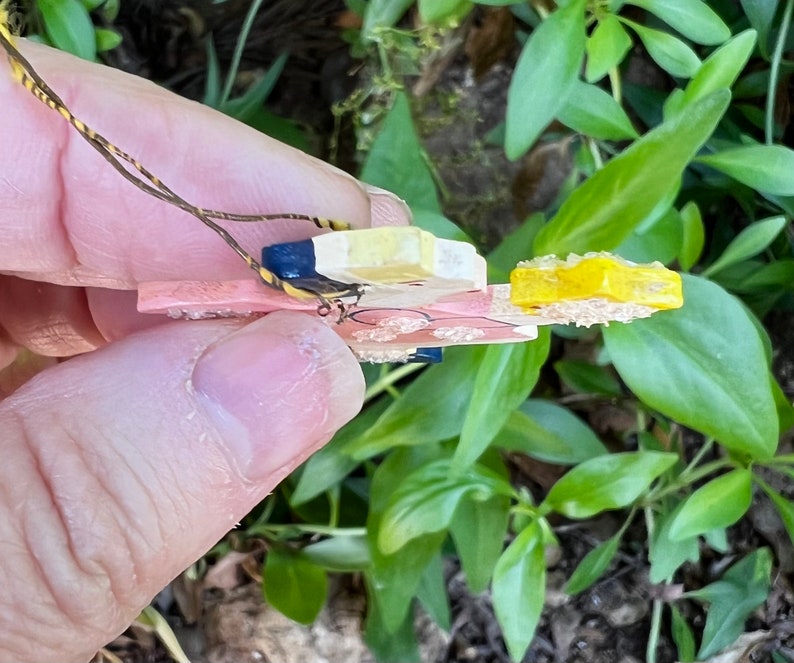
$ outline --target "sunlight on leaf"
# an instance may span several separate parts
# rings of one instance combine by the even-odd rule
[[[752,473],[746,469],[736,469],[711,480],[700,487],[686,499],[676,513],[670,526],[669,536],[674,541],[681,541],[717,528],[722,528],[734,524],[747,512],[752,499]]]
[[[546,462],[564,465],[572,465],[607,453],[607,450],[592,430],[585,423],[569,410],[553,402],[536,399],[529,399],[510,415],[504,427],[495,438],[495,445],[503,449],[517,451]]]
[[[713,45],[722,43],[731,36],[730,29],[714,11],[705,3],[700,0],[687,0],[683,2],[679,0],[627,0],[632,4],[642,8],[654,14],[683,35],[700,44]]]
[[[708,165],[753,188],[774,195],[789,196],[794,195],[794,179],[791,175],[794,170],[794,150],[782,145],[746,145],[696,158],[698,162]]]
[[[542,611],[545,595],[546,573],[542,530],[536,521],[532,523],[522,530],[498,560],[494,574],[492,589],[494,609],[505,639],[512,661],[521,661],[532,640]]]
[[[699,277],[683,274],[684,307],[629,324],[614,324],[603,330],[606,347],[619,374],[637,396],[649,406],[685,425],[717,439],[729,449],[759,459],[768,458],[774,453],[778,439],[778,419],[763,345],[757,329],[740,303],[719,286]]]
[[[515,160],[524,154],[536,141],[546,127],[563,107],[572,91],[584,56],[585,36],[584,13],[585,0],[574,0],[566,6],[558,9],[542,22],[530,36],[522,51],[513,74],[508,92],[505,149],[508,158]]]
[[[729,104],[730,93],[725,89],[686,109],[677,117],[660,125],[636,141],[622,153],[614,158],[579,187],[569,196],[553,219],[539,231],[534,247],[536,255],[579,253],[613,249],[655,210],[660,201],[665,200],[678,185],[680,176],[701,145],[708,139]]]
[[[590,517],[602,511],[628,506],[647,490],[653,481],[677,461],[677,454],[642,451],[611,454],[597,457],[581,463],[573,468],[554,484],[543,503],[544,507],[571,518],[581,519]]]
[[[540,328],[537,339],[525,343],[490,345],[477,369],[472,395],[472,400],[464,419],[453,462],[454,469],[462,469],[473,463],[486,449],[503,426],[512,412],[526,399],[537,381],[540,370],[548,355],[550,344],[550,334],[548,329]]]

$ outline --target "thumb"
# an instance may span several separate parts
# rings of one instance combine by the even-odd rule
[[[352,354],[324,323],[299,313],[279,312],[244,326],[238,321],[175,323],[150,329],[47,370],[0,404],[0,539],[3,559],[0,568],[0,660],[86,660],[124,628],[166,583],[206,551],[283,478],[359,410],[364,382]]]

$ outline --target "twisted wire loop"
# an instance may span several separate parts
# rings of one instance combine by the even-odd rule
[[[351,317],[352,313],[358,305],[362,296],[365,294],[365,287],[361,284],[352,284],[350,290],[350,295],[355,297],[355,301],[345,303],[340,297],[331,298],[321,295],[317,295],[319,302],[316,311],[317,315],[324,318],[328,316],[336,309],[338,315],[335,323],[340,324]]]
[[[347,309],[355,304],[342,304],[341,298],[356,297],[356,304],[363,293],[363,285],[352,284],[337,291],[320,293],[292,285],[264,267],[240,245],[230,232],[216,222],[223,221],[250,223],[282,219],[309,221],[319,228],[335,231],[350,230],[351,226],[347,222],[300,213],[279,213],[258,215],[240,214],[206,209],[193,205],[182,198],[132,156],[117,147],[74,115],[59,96],[53,91],[16,47],[14,37],[10,28],[11,20],[7,9],[0,3],[0,43],[8,58],[14,78],[46,106],[55,111],[75,129],[79,135],[99,153],[125,179],[149,195],[192,215],[216,233],[259,277],[267,285],[298,300],[319,300],[317,314],[328,315],[334,307],[339,307],[340,312],[339,323],[347,317]]]

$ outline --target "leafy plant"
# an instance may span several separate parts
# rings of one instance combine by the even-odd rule
[[[577,336],[570,330],[547,330],[529,344],[450,349],[441,365],[365,367],[368,387],[364,410],[243,523],[242,537],[266,539],[269,551],[264,565],[266,599],[295,621],[310,622],[321,608],[329,572],[360,571],[369,595],[366,641],[381,660],[419,660],[411,626],[417,604],[443,626],[450,625],[449,607],[443,596],[442,556],[455,550],[473,592],[489,588],[511,659],[523,659],[542,612],[546,574],[544,549],[557,540],[554,523],[560,519],[583,520],[607,511],[623,511],[622,527],[583,558],[565,587],[570,594],[583,591],[608,570],[636,518],[645,522],[651,582],[670,584],[683,564],[699,560],[701,545],[723,549],[726,529],[746,515],[756,485],[778,512],[788,535],[794,542],[794,503],[769,485],[768,472],[794,478],[794,455],[778,455],[779,435],[794,425],[794,409],[770,371],[771,344],[762,321],[774,309],[792,310],[794,269],[789,221],[794,211],[794,152],[781,142],[785,128],[775,115],[776,93],[794,68],[786,58],[794,0],[779,3],[657,0],[560,1],[557,8],[514,0],[417,0],[416,11],[422,26],[413,31],[398,26],[413,0],[348,2],[361,16],[361,29],[348,35],[354,55],[370,58],[379,74],[343,108],[356,111],[370,103],[367,152],[360,175],[365,182],[394,191],[411,206],[416,224],[444,238],[469,239],[444,213],[434,174],[422,146],[403,78],[417,69],[416,56],[433,50],[437,36],[481,5],[510,7],[522,46],[510,85],[502,135],[505,154],[515,161],[548,138],[550,126],[569,137],[576,151],[570,189],[547,211],[530,216],[489,254],[491,273],[501,280],[517,260],[539,255],[609,250],[638,261],[658,260],[683,272],[685,307],[626,325],[617,324],[589,333],[593,362],[558,358],[551,340]],[[769,550],[758,547],[733,564],[718,580],[671,601],[654,600],[646,657],[653,663],[665,609],[681,660],[705,659],[731,644],[769,591],[772,562]],[[43,31],[51,41],[92,59],[96,33],[85,5],[75,0],[37,0]],[[575,394],[593,402],[618,401],[637,421],[613,452],[558,396],[544,375],[553,373]],[[243,97],[230,100],[231,73],[224,88],[211,50],[206,102],[247,121],[259,114],[283,61]],[[508,451],[571,468],[543,495],[535,496],[509,482]],[[665,78],[664,89],[627,84],[623,75],[629,59],[640,49]],[[696,635],[680,608],[686,600],[710,605],[704,628]]]
[[[262,0],[254,0],[249,8],[239,35],[230,67],[223,81],[217,54],[211,38],[207,38],[207,79],[202,103],[218,110],[270,136],[308,152],[308,143],[305,136],[296,124],[269,111],[264,105],[281,75],[288,58],[288,53],[281,53],[261,77],[240,96],[232,98],[232,92],[247,39],[255,18],[262,4]]]
[[[88,60],[96,60],[97,54],[115,48],[121,43],[122,37],[117,31],[94,25],[91,14],[95,12],[106,22],[111,24],[119,12],[120,0],[35,0],[31,9],[25,16],[26,21],[32,28],[28,36]]]
[[[555,539],[551,516],[586,519],[608,510],[627,509],[623,527],[584,558],[568,582],[567,592],[583,591],[608,569],[631,522],[642,513],[646,526],[653,582],[669,582],[681,565],[699,557],[698,536],[718,547],[720,531],[741,519],[749,507],[754,483],[769,495],[794,541],[794,505],[760,478],[759,467],[793,474],[794,457],[775,456],[780,430],[791,426],[793,410],[769,371],[769,340],[758,318],[791,295],[791,245],[780,236],[789,223],[793,151],[772,141],[781,132],[741,106],[731,88],[748,88],[761,72],[773,80],[792,65],[778,56],[787,31],[776,29],[775,15],[744,2],[746,13],[725,16],[726,8],[697,1],[634,0],[630,20],[623,2],[598,3],[570,0],[551,13],[528,14],[517,2],[480,3],[514,6],[516,17],[532,21],[510,85],[504,135],[506,155],[517,160],[541,139],[552,120],[569,128],[592,159],[581,159],[580,180],[549,220],[533,216],[492,252],[495,273],[510,268],[510,260],[545,254],[610,250],[640,261],[659,259],[684,271],[685,306],[681,310],[601,330],[601,360],[616,372],[625,388],[596,365],[558,361],[554,367],[569,387],[595,398],[620,398],[636,408],[638,423],[622,451],[610,454],[586,424],[552,400],[528,399],[549,356],[549,335],[529,345],[451,350],[442,365],[429,367],[408,381],[416,366],[369,369],[368,407],[326,448],[309,460],[296,478],[290,502],[293,510],[328,501],[333,528],[345,512],[340,497],[355,484],[370,498],[361,566],[372,604],[366,639],[382,660],[416,660],[416,649],[408,644],[413,604],[418,601],[442,624],[450,620],[443,605],[434,605],[423,588],[439,585],[438,558],[451,543],[474,592],[489,586],[511,659],[523,658],[542,611],[545,580],[544,548]],[[445,217],[411,116],[409,99],[394,81],[383,84],[393,101],[371,145],[361,176],[368,182],[394,191],[410,203],[417,224],[445,237],[462,237]],[[737,563],[717,582],[682,598],[712,603],[697,654],[694,634],[673,602],[668,604],[681,659],[706,658],[731,643],[769,590],[771,556],[761,548]],[[573,466],[539,502],[510,484],[502,451],[517,450],[545,461]],[[623,85],[620,68],[634,45],[640,45],[673,84],[669,94]],[[359,44],[379,43],[412,4],[371,1],[365,8]],[[439,25],[454,24],[473,8],[470,2],[417,3],[421,18]],[[737,233],[718,215],[703,216],[714,197],[745,212]],[[663,603],[656,601],[647,658],[653,662]],[[705,438],[694,454],[682,441],[683,426]],[[767,94],[761,116],[770,118],[775,95]],[[345,535],[339,527],[329,540]]]

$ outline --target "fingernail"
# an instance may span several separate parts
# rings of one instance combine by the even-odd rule
[[[220,433],[242,475],[253,482],[276,473],[285,473],[298,465],[358,412],[362,401],[364,386],[360,369],[352,354],[337,335],[322,322],[300,313],[277,311],[226,337],[209,347],[199,359],[193,373],[194,392]]]
[[[411,224],[412,214],[406,202],[393,193],[384,189],[367,184],[363,185],[370,199],[372,226],[397,225],[406,225]]]

